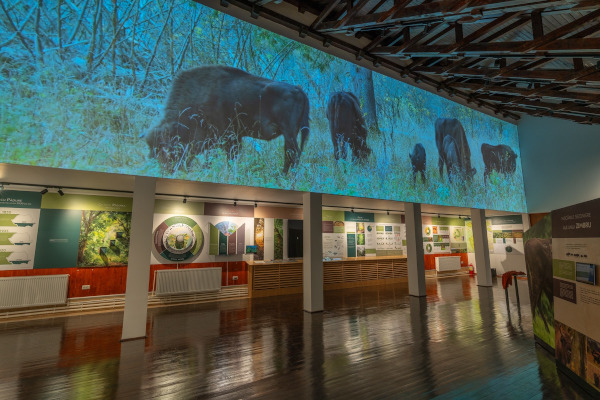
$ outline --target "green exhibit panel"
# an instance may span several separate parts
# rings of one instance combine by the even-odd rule
[[[198,255],[202,250],[204,242],[204,235],[197,222],[191,218],[184,216],[174,216],[166,219],[154,230],[154,247],[160,256],[169,261],[174,261],[178,262],[187,261]]]
[[[64,210],[42,209],[40,213],[40,229],[38,230],[37,245],[34,263],[34,268],[69,268],[76,267],[79,247],[79,241],[82,215],[82,211],[78,210]]]
[[[598,199],[552,211],[552,288],[554,299],[555,352],[558,364],[585,381],[600,394],[600,282],[598,278],[600,266],[600,199]]]

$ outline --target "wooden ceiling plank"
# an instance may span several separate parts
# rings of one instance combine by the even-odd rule
[[[506,86],[502,86],[485,83],[458,83],[450,85],[450,86],[456,89],[468,90],[473,92],[494,93],[503,93],[517,95],[525,97],[531,97],[529,89],[514,87]],[[537,93],[538,96],[543,97],[570,100],[575,100],[591,102],[597,101],[600,94],[600,90],[598,94],[586,93],[581,93],[553,90],[543,90]]]
[[[519,16],[523,12],[516,12],[514,13],[508,13],[497,19],[487,24],[471,34],[459,41],[449,46],[445,49],[444,53],[452,53],[462,48],[466,45],[476,40],[482,36],[490,32],[495,29],[499,26],[509,21],[514,18]]]
[[[440,1],[408,7],[396,10],[394,14],[390,17],[384,14],[389,12],[356,16],[344,25],[349,28],[359,28],[367,26],[372,29],[378,26],[409,22],[414,23],[425,23],[432,20],[445,20],[450,23],[465,17],[469,17],[472,10],[477,9],[484,12],[483,20],[492,20],[508,12],[529,12],[540,9],[548,10],[547,13],[559,12],[569,12],[577,3],[557,0],[549,1],[532,0],[525,2],[521,0],[480,0],[470,1],[442,0]],[[336,30],[336,22],[331,22],[323,25],[322,31]],[[491,10],[490,15],[485,14],[486,10]]]
[[[429,35],[433,35],[444,29],[447,25],[444,23],[437,23],[433,25],[428,29],[425,29],[421,32],[413,37],[405,41],[400,45],[395,47],[398,48],[394,54],[400,53],[411,46],[417,43]]]
[[[344,18],[336,23],[335,28],[341,28],[345,26],[348,21],[349,21],[360,11],[368,4],[370,0],[359,0],[359,1],[355,6],[351,8]]]
[[[600,9],[593,11],[578,19],[560,27],[547,34],[525,43],[516,50],[516,52],[528,52],[532,50],[541,48],[543,46],[553,42],[569,34],[583,25],[593,21],[600,17]]]
[[[413,0],[399,0],[401,1],[396,1],[394,5],[390,9],[385,12],[381,13],[378,18],[375,22],[378,24],[385,22],[386,20],[390,18],[399,10],[403,8],[409,4]]]
[[[316,29],[333,10],[340,4],[341,0],[333,0],[329,2],[329,3],[314,20],[310,27],[312,29]]]

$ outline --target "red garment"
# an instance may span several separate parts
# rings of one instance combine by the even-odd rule
[[[502,285],[505,290],[506,290],[508,286],[512,285],[512,280],[513,276],[526,275],[526,273],[518,271],[506,271],[502,276]]]

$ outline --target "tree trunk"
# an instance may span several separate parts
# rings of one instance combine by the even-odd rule
[[[354,88],[354,92],[360,100],[362,109],[367,127],[370,132],[378,135],[380,132],[378,124],[374,89],[373,72],[370,70],[356,65],[356,72],[353,83]]]

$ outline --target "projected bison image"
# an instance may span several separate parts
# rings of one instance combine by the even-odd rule
[[[420,172],[422,180],[425,184],[426,180],[426,176],[425,174],[426,168],[426,151],[424,147],[421,143],[417,143],[414,147],[412,151],[409,155],[412,167],[413,184],[415,184],[417,175]]]
[[[181,72],[173,83],[165,108],[162,120],[145,134],[145,139],[150,147],[152,155],[168,168],[175,170],[188,165],[192,158],[208,148],[218,146],[225,150],[229,159],[235,159],[239,152],[241,138],[245,136],[265,140],[271,140],[284,135],[284,173],[297,164],[301,152],[309,135],[309,101],[307,95],[299,87],[255,76],[241,70],[225,66],[204,66]],[[298,147],[297,133],[301,131],[301,145]]]
[[[515,172],[496,179],[494,172],[484,185],[484,162],[478,150],[485,143],[506,145],[520,156],[517,126],[427,91],[427,82],[408,84],[395,79],[386,68],[364,67],[323,51],[323,46],[312,47],[193,1],[68,1],[6,1],[0,32],[0,90],[5,101],[0,103],[0,163],[100,172],[262,188],[518,212],[526,212],[521,166],[517,161]],[[443,172],[444,168],[451,170],[452,183]],[[447,153],[443,152],[444,136],[452,137],[446,141]],[[438,152],[440,173],[433,157]],[[264,17],[252,22],[266,23]],[[469,147],[478,151],[472,157]]]
[[[446,166],[450,182],[452,181],[452,175],[460,174],[465,179],[469,179],[476,173],[476,169],[471,167],[471,154],[470,149],[463,126],[457,119],[440,118],[435,121],[435,140],[439,155],[438,165],[439,169],[440,177],[443,177],[444,166]]]
[[[330,98],[327,108],[326,114],[329,121],[330,131],[334,149],[335,160],[344,159],[347,157],[347,145],[349,145],[352,152],[352,158],[362,161],[369,156],[371,150],[367,145],[367,130],[358,99],[354,94],[347,92],[335,92]]]
[[[486,184],[490,174],[494,171],[505,174],[514,174],[516,167],[516,160],[517,156],[513,150],[507,145],[497,145],[495,146],[485,143],[481,145],[481,150],[483,161],[485,166],[484,177],[484,184]]]

